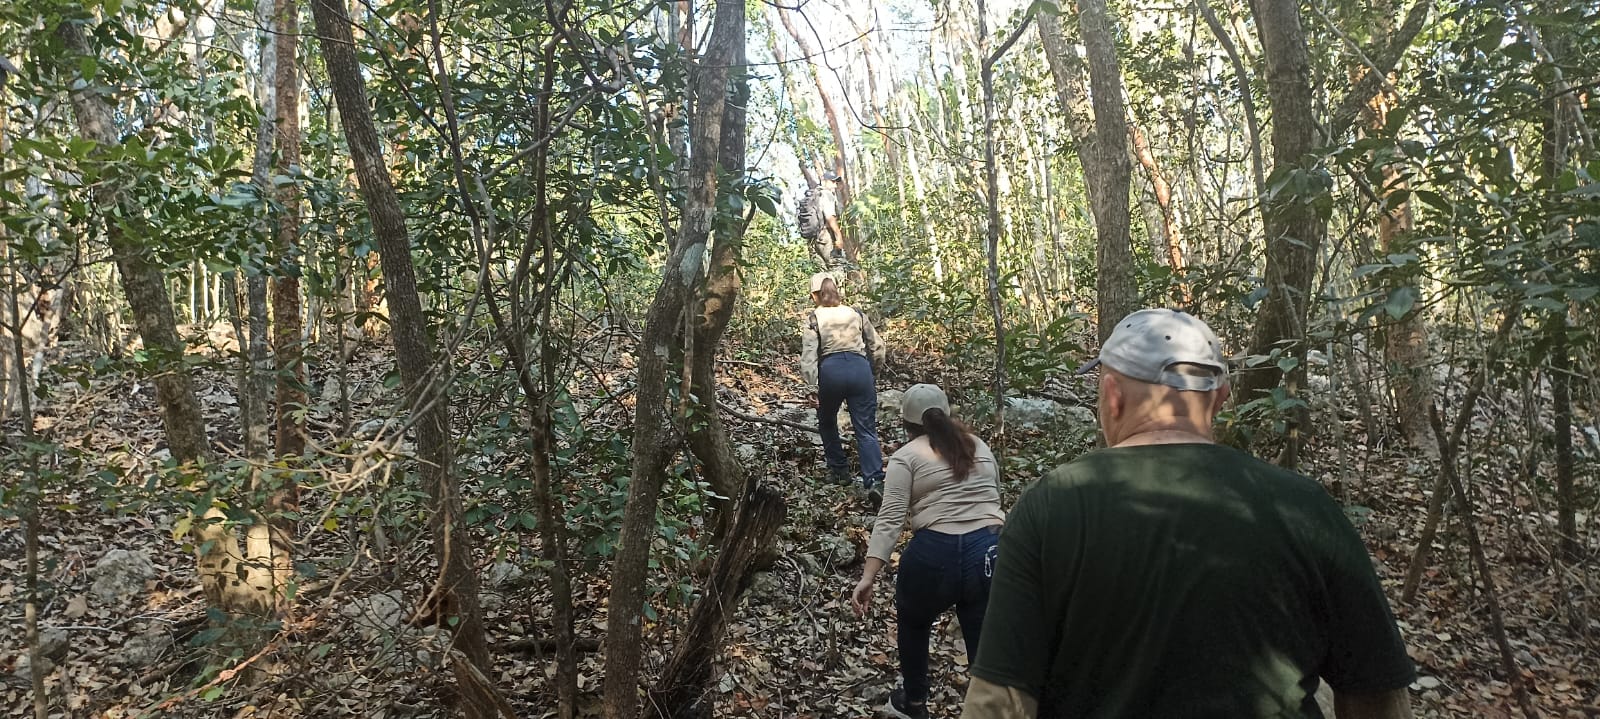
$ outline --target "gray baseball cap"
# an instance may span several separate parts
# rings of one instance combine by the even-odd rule
[[[1099,356],[1078,370],[1081,375],[1103,363],[1120,373],[1141,381],[1160,384],[1187,391],[1213,391],[1227,384],[1227,367],[1218,338],[1205,322],[1192,315],[1173,309],[1145,309],[1133,313],[1121,320],[1101,349]]]
[[[946,394],[938,386],[931,384],[918,384],[910,387],[902,394],[902,417],[904,421],[920,425],[924,424],[923,415],[927,410],[937,408],[942,410],[947,416],[950,412],[950,408]]]

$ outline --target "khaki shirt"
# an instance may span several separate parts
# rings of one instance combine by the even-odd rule
[[[926,436],[922,436],[901,447],[887,462],[883,497],[866,554],[887,562],[900,536],[902,528],[908,524],[913,531],[925,528],[952,534],[961,534],[1005,522],[997,480],[997,464],[990,448],[980,439],[975,438],[975,462],[971,473],[962,479],[954,477],[948,464],[936,454]]]
[[[885,348],[878,334],[864,314],[846,304],[833,307],[819,307],[809,313],[802,327],[802,343],[801,372],[807,383],[814,388],[818,381],[817,373],[820,360],[828,355],[840,352],[852,352],[866,356],[876,365],[884,362]]]

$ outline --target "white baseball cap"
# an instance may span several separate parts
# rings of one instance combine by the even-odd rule
[[[1227,367],[1218,338],[1204,321],[1182,311],[1162,308],[1136,311],[1120,321],[1101,349],[1099,356],[1078,370],[1080,375],[1103,363],[1121,374],[1146,382],[1160,384],[1187,391],[1213,391],[1227,384]],[[1199,374],[1177,370],[1181,364],[1202,370]]]
[[[834,279],[830,273],[826,272],[819,272],[814,274],[810,278],[810,292],[815,293],[821,291],[826,280]],[[837,279],[835,283],[837,287]]]
[[[942,410],[947,416],[950,412],[950,408],[946,394],[938,386],[931,384],[916,384],[904,391],[901,401],[902,411],[902,420],[920,425],[924,424],[923,415],[927,410],[936,408]]]

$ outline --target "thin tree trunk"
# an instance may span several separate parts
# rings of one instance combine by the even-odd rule
[[[295,467],[305,450],[304,413],[308,400],[304,387],[302,356],[302,317],[298,271],[283,271],[274,276],[271,284],[273,356],[276,364],[274,453],[283,466]],[[298,172],[300,160],[298,42],[299,32],[297,0],[276,0],[274,41],[276,60],[272,93],[275,97],[278,176],[292,177]],[[264,508],[270,532],[269,545],[274,592],[279,606],[287,605],[289,585],[293,578],[293,546],[296,530],[294,517],[299,513],[299,487],[294,472],[276,472]],[[281,207],[277,225],[277,247],[281,268],[292,268],[299,262],[300,194],[297,179],[279,185],[276,195]]]
[[[1521,307],[1520,304],[1504,309],[1505,314],[1493,341],[1486,352],[1484,359],[1460,403],[1460,407],[1448,438],[1441,437],[1440,454],[1442,462],[1448,464],[1456,457],[1475,408],[1485,389],[1490,372],[1504,352],[1510,336],[1521,315]],[[1401,603],[1409,604],[1414,601],[1431,553],[1432,545],[1443,517],[1445,500],[1451,488],[1450,477],[1455,471],[1451,466],[1448,473],[1442,471],[1433,485],[1424,525],[1409,564],[1407,575],[1402,587]]]
[[[1151,195],[1160,211],[1162,245],[1157,248],[1176,276],[1185,268],[1184,241],[1181,222],[1170,184],[1151,150],[1148,140],[1136,122],[1130,109],[1127,122],[1127,131],[1134,156],[1145,171],[1151,187]],[[1179,285],[1187,303],[1192,300],[1187,284]]]
[[[647,314],[639,355],[632,470],[612,575],[607,621],[604,711],[607,719],[635,719],[639,710],[639,677],[642,646],[641,616],[644,608],[648,558],[656,527],[656,514],[664,470],[678,447],[672,436],[673,419],[668,409],[666,372],[687,300],[699,282],[700,263],[715,223],[722,117],[726,105],[731,60],[744,35],[745,10],[742,2],[719,2],[705,55],[694,72],[694,115],[691,119],[691,163],[680,235],[662,271],[662,279]]]
[[[1261,142],[1260,126],[1255,113],[1255,103],[1251,86],[1251,74],[1246,70],[1246,65],[1230,35],[1220,22],[1209,4],[1209,0],[1194,0],[1194,4],[1215,38],[1227,54],[1235,76],[1251,152],[1251,167],[1255,190],[1259,196],[1265,186],[1265,176]]]
[[[1097,239],[1097,289],[1100,342],[1104,342],[1121,318],[1137,310],[1140,302],[1134,275],[1129,225],[1129,187],[1131,171],[1126,148],[1127,112],[1123,99],[1123,81],[1116,53],[1113,21],[1103,0],[1078,0],[1080,33],[1084,42],[1090,74],[1094,127],[1091,144],[1084,154],[1084,177],[1095,220]]]
[[[1456,451],[1460,445],[1449,446],[1440,441],[1439,449],[1442,461],[1442,476],[1448,483],[1462,510],[1462,523],[1466,532],[1470,554],[1483,585],[1481,591],[1489,611],[1489,629],[1499,651],[1505,679],[1512,686],[1515,697],[1526,718],[1535,719],[1541,715],[1533,707],[1526,683],[1518,669],[1513,651],[1509,641],[1493,575],[1477,530],[1477,518],[1472,497],[1466,488],[1456,468]],[[1436,438],[1442,434],[1437,411],[1432,416]],[[1452,432],[1452,442],[1461,439],[1460,433]]]
[[[452,630],[454,646],[486,677],[495,677],[482,622],[471,539],[463,523],[460,493],[453,473],[447,384],[422,310],[404,215],[387,170],[377,131],[373,122],[352,37],[351,22],[343,0],[312,0],[313,13],[333,93],[380,253],[394,349],[415,432],[421,478],[431,503],[430,525],[440,574],[432,591],[437,619]],[[497,704],[492,687],[471,683],[461,686],[469,717],[494,716]]]
[[[995,356],[992,379],[992,391],[994,399],[994,434],[1003,442],[1005,426],[1006,360],[1006,331],[1004,307],[1000,292],[1000,279],[998,259],[1002,222],[1000,207],[1000,191],[999,170],[996,158],[995,109],[993,74],[994,65],[1020,34],[1022,28],[990,56],[985,0],[977,0],[977,19],[979,50],[981,54],[980,81],[983,100],[983,125],[987,198],[986,286],[994,325]]]

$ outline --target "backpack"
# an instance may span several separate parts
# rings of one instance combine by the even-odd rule
[[[798,231],[802,238],[809,240],[814,240],[820,235],[823,225],[823,221],[819,205],[819,195],[821,191],[819,187],[810,187],[799,200],[796,211]]]
[[[815,309],[807,313],[809,329],[816,335],[818,348],[816,360],[817,366],[817,375],[820,379],[820,366],[824,357],[822,353],[823,343]],[[858,308],[852,306],[856,313],[860,324],[866,355],[869,361],[876,365],[875,354],[875,344],[869,339],[865,330],[868,323],[864,313]],[[875,365],[874,370],[878,369]]]

